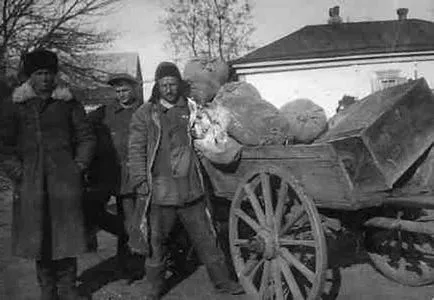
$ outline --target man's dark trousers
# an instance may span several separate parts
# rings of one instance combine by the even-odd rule
[[[230,277],[223,252],[217,245],[217,239],[209,217],[206,212],[205,203],[202,197],[199,200],[181,207],[173,206],[151,205],[150,210],[149,218],[151,233],[151,253],[146,262],[147,277],[151,284],[152,292],[157,295],[162,292],[164,282],[165,266],[168,250],[169,236],[171,231],[176,223],[178,217],[185,228],[200,260],[206,267],[211,280],[216,286],[227,281]]]

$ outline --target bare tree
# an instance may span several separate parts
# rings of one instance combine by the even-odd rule
[[[161,23],[165,28],[169,35],[168,46],[172,48],[177,59],[193,56],[204,55],[210,57],[219,57],[224,60],[230,60],[239,56],[254,48],[250,41],[251,35],[254,31],[254,27],[252,23],[252,6],[249,0],[168,0],[164,6],[166,15],[161,19]]]
[[[62,71],[74,78],[89,74],[89,58],[82,53],[99,50],[112,41],[115,36],[113,32],[97,30],[96,23],[99,17],[109,14],[121,0],[2,0],[0,7],[1,11],[0,22],[0,75],[4,74],[8,68],[17,68],[16,63],[21,55],[32,48],[45,47],[56,51],[62,59]]]

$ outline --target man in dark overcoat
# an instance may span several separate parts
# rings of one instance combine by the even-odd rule
[[[125,73],[117,73],[109,76],[107,83],[113,87],[116,94],[115,100],[101,106],[87,115],[92,123],[97,137],[97,149],[88,174],[87,205],[91,211],[90,215],[94,216],[94,222],[101,228],[118,236],[117,255],[121,266],[127,271],[133,271],[129,262],[135,262],[129,259],[131,255],[128,245],[128,230],[134,207],[134,195],[130,188],[128,172],[126,165],[127,156],[129,125],[132,115],[142,102],[139,98],[137,89],[140,82],[130,75]],[[117,215],[112,214],[104,209],[111,196],[115,197]]]
[[[2,167],[16,183],[16,196],[13,205],[12,238],[12,254],[25,258],[36,260],[37,279],[41,289],[41,299],[79,299],[76,286],[77,266],[77,256],[86,251],[86,240],[82,205],[83,175],[92,158],[95,145],[95,137],[91,127],[86,120],[84,107],[72,95],[69,90],[56,84],[56,75],[58,71],[58,59],[55,53],[42,49],[37,49],[23,56],[23,71],[29,79],[15,90],[9,103],[4,107],[0,121],[0,160]]]

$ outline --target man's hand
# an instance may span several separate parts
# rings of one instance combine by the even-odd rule
[[[19,184],[21,182],[23,174],[23,168],[22,163],[17,160],[11,159],[4,159],[2,156],[0,159],[0,169],[4,171],[11,181],[12,180],[15,184]]]
[[[137,195],[137,199],[138,198],[141,196],[146,198],[149,195],[150,191],[149,187],[147,183],[148,182],[144,182],[142,183],[141,183],[139,187],[138,187],[136,191]]]
[[[80,172],[81,177],[83,181],[83,185],[86,186],[88,186],[89,180],[88,171],[87,173],[87,168],[84,164],[80,162],[76,162],[76,164]]]
[[[9,174],[12,181],[16,183],[20,183],[22,179],[23,173],[23,168],[21,164],[17,165],[12,166],[12,167],[10,170],[10,174]]]
[[[84,164],[80,162],[76,162],[77,167],[79,168],[80,172],[83,172],[81,173],[85,172],[86,168],[85,164]]]

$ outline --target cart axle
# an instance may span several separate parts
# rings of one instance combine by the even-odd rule
[[[405,220],[397,219],[382,217],[373,217],[364,223],[365,226],[383,228],[387,229],[402,230],[411,232],[420,233],[426,234],[434,236],[434,222],[424,223],[418,222]]]

